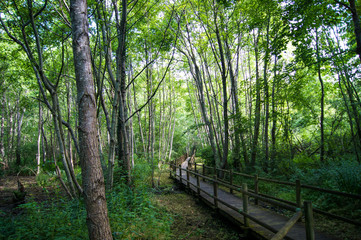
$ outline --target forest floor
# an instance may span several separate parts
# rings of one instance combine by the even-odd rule
[[[173,181],[165,176],[161,176],[161,182],[160,189],[175,189],[170,191],[158,191],[154,196],[154,200],[158,206],[172,216],[174,221],[171,227],[171,239],[179,240],[184,239],[190,240],[201,239],[238,239],[242,240],[249,239],[226,219],[221,218],[213,211],[205,205],[183,191],[178,190]],[[37,184],[35,176],[7,176],[0,179],[0,218],[2,214],[17,214],[21,210],[16,208],[17,204],[14,201],[14,192],[18,190],[18,178],[24,187],[26,192],[26,202],[34,201],[39,202],[50,200],[54,200],[54,194],[59,190],[49,187],[42,187]]]
[[[242,231],[226,219],[222,217],[203,203],[179,189],[177,185],[174,185],[173,179],[169,179],[169,174],[165,174],[161,178],[160,183],[160,187],[164,191],[156,192],[155,197],[156,204],[173,216],[173,223],[171,227],[172,239],[178,239],[176,240],[187,239],[193,240],[200,239],[230,239],[250,240],[251,238],[247,237]]]
[[[14,192],[18,191],[18,179],[24,187],[26,194],[26,202],[32,201],[41,202],[48,200],[53,196],[55,192],[60,192],[56,189],[49,187],[42,187],[37,184],[35,176],[7,176],[0,178],[0,212],[9,213],[13,213],[17,211],[16,207],[18,205],[14,200]]]

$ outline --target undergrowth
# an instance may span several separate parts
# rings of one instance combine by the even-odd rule
[[[88,233],[86,223],[86,213],[83,201],[78,199],[70,200],[59,197],[52,200],[39,203],[32,200],[28,199],[27,203],[21,205],[15,210],[18,214],[7,215],[3,212],[0,212],[0,239],[88,239]],[[134,183],[132,188],[119,181],[112,191],[107,193],[107,203],[110,222],[114,239],[169,239],[172,220],[171,216],[163,212],[153,203],[151,192],[144,180],[146,173],[138,172],[145,169],[141,166],[133,171]],[[44,183],[44,176],[40,179],[40,184]]]

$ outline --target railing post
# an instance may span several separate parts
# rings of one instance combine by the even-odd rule
[[[203,162],[202,169],[202,175],[205,176],[205,166]],[[203,181],[205,181],[205,179],[203,176]]]
[[[296,203],[298,208],[301,208],[301,186],[300,181],[298,178],[296,181]]]
[[[305,201],[304,204],[305,217],[306,233],[306,239],[309,240],[313,240],[315,239],[314,228],[314,221],[313,216],[312,203],[309,201]]]
[[[233,186],[233,172],[231,168],[229,172],[230,176],[230,185]],[[230,188],[230,193],[233,194],[233,190],[234,189]]]
[[[200,196],[200,182],[198,172],[198,170],[196,170],[197,176],[196,174],[197,186],[197,194],[199,198]]]
[[[194,167],[196,169],[194,169],[196,173],[197,171],[197,163],[194,163]]]
[[[257,194],[258,196],[259,192],[259,178],[257,173],[254,177],[254,186],[255,194]],[[255,205],[258,205],[258,198],[255,198]]]
[[[214,169],[214,173],[217,177],[217,168],[215,164]]]
[[[218,188],[217,179],[217,175],[214,175],[214,180],[216,181],[213,181],[213,185],[214,195],[213,193],[214,197],[214,203],[216,210],[218,207],[218,200],[217,202],[218,194]]]
[[[248,196],[247,191],[248,193],[248,188],[246,183],[243,183],[242,185],[243,193],[242,191],[243,203],[243,212],[247,214],[248,214]],[[244,214],[244,223],[245,227],[249,227],[249,223],[248,219]]]
[[[180,184],[182,184],[182,172],[181,165],[179,165],[179,174],[180,180]]]
[[[190,188],[189,177],[189,169],[187,166],[186,170],[187,184],[187,188]]]

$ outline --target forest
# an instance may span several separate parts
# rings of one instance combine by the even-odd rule
[[[0,182],[15,176],[17,187],[13,198],[20,201],[17,212],[9,212],[0,200],[0,239],[177,239],[171,231],[175,216],[168,212],[154,200],[154,193],[165,188],[161,183],[171,164],[179,164],[188,157],[207,166],[288,181],[300,180],[307,184],[352,194],[361,194],[361,86],[360,78],[361,50],[361,2],[354,0],[139,0],[1,0],[0,8]],[[361,222],[361,199],[351,202],[332,202],[324,195],[311,196],[316,205],[334,213],[349,211],[350,218]],[[24,194],[29,188],[20,177],[35,176],[36,184],[48,195],[46,201],[39,201]],[[287,191],[277,193],[287,198]]]

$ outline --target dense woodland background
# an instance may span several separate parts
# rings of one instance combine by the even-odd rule
[[[102,0],[89,0],[87,9],[92,67],[96,106],[98,151],[107,189],[111,194],[120,193],[117,197],[128,196],[123,184],[133,187],[148,178],[152,187],[157,187],[157,172],[167,167],[167,163],[186,155],[196,155],[196,161],[226,169],[251,173],[255,172],[275,178],[290,180],[299,179],[308,183],[351,193],[361,194],[361,111],[360,89],[361,31],[360,16],[361,6],[356,0],[260,0],[224,1]],[[0,2],[0,99],[0,175],[25,175],[36,174],[40,180],[56,176],[64,191],[71,198],[76,198],[83,191],[79,158],[82,146],[78,144],[79,125],[77,93],[72,44],[71,3],[66,0],[6,0]]]

